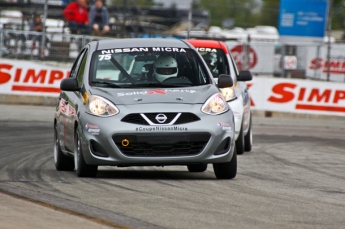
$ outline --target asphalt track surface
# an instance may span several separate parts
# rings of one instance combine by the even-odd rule
[[[64,222],[67,214],[85,219],[83,226],[74,228],[85,228],[97,223],[101,226],[119,228],[278,228],[345,228],[345,120],[268,118],[253,117],[254,144],[251,152],[238,156],[238,174],[234,180],[216,180],[211,164],[205,173],[189,173],[185,167],[174,166],[170,167],[131,167],[127,168],[99,167],[97,178],[77,178],[74,172],[59,172],[55,170],[53,159],[53,130],[52,123],[54,107],[37,107],[0,105],[0,192],[16,201],[29,202],[39,205],[44,209],[57,211],[62,213],[49,221]],[[26,213],[30,218],[30,211]],[[2,222],[7,222],[3,217]]]

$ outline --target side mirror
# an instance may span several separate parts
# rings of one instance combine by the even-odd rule
[[[218,76],[218,86],[219,88],[223,88],[232,87],[233,85],[233,81],[230,75],[222,74]]]
[[[238,77],[237,76],[237,81],[251,81],[253,79],[252,75],[250,71],[242,70],[241,72],[240,70]]]
[[[76,78],[65,78],[61,81],[60,85],[60,89],[64,91],[78,91],[81,89],[78,86],[78,82]]]

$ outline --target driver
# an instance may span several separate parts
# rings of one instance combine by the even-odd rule
[[[169,56],[159,56],[155,61],[153,67],[155,78],[160,82],[162,82],[168,78],[177,77],[178,72],[177,63],[175,59],[173,57]]]

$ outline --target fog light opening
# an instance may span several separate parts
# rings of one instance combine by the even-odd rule
[[[123,145],[121,146],[127,147],[129,144],[129,140],[125,139],[123,139],[121,143]]]

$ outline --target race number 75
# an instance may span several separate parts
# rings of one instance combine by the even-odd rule
[[[104,55],[99,55],[99,61],[106,60],[110,60],[111,58],[111,54],[106,54]]]

